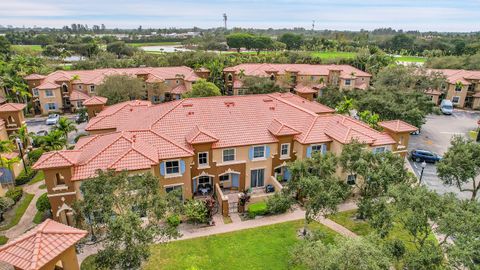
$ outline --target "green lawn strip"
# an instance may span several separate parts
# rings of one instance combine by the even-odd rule
[[[3,235],[0,235],[0,246],[6,244],[8,242],[9,238]]]
[[[21,218],[24,214],[30,203],[34,197],[34,194],[24,193],[23,197],[22,198],[18,203],[19,204],[15,211],[15,215],[14,216],[8,225],[1,227],[0,228],[1,231],[9,229],[16,225],[17,225]]]
[[[158,269],[166,270],[181,269],[227,269],[231,270],[240,269],[289,269],[290,249],[301,240],[297,236],[297,232],[303,225],[303,220],[293,221],[238,231],[192,239],[152,245],[150,258],[144,265],[143,269],[149,270]],[[324,243],[333,243],[334,239],[339,234],[318,223],[312,223],[308,226],[313,230],[321,230],[324,234]],[[89,257],[82,263],[81,270],[97,269],[93,263],[93,257]]]
[[[12,45],[12,49],[16,51],[20,52],[28,50],[33,50],[31,51],[39,52],[43,51],[43,47],[42,49],[41,45]]]
[[[427,59],[426,58],[411,56],[403,56],[399,57],[396,57],[395,60],[399,62],[416,62],[421,63],[426,62]]]
[[[43,184],[39,186],[39,189],[46,189],[46,187],[47,189],[46,184]]]
[[[147,42],[145,43],[127,43],[127,45],[134,47],[155,46],[162,46],[177,45],[181,45],[181,43],[179,42]]]
[[[27,183],[30,185],[34,184],[40,181],[44,180],[44,175],[43,171],[38,171],[37,174]]]
[[[355,58],[356,54],[355,52],[311,52],[312,57],[317,57],[324,60],[335,59],[351,59]]]
[[[34,217],[33,222],[36,224],[40,224],[43,220],[43,213],[39,211],[37,211]]]

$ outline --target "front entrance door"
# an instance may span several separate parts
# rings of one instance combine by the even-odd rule
[[[251,170],[251,187],[260,187],[264,186],[265,173],[265,169],[254,169],[256,170]]]

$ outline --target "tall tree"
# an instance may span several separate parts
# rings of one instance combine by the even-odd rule
[[[86,181],[82,184],[81,189],[84,199],[78,203],[79,214],[88,220],[96,234],[103,238],[104,249],[99,252],[95,259],[97,267],[108,269],[138,269],[143,261],[149,257],[150,253],[149,245],[155,240],[165,240],[179,236],[176,228],[170,227],[169,223],[165,221],[167,214],[178,207],[178,200],[169,200],[161,193],[158,179],[150,173],[138,175],[132,175],[125,172],[119,173],[112,171],[105,172],[99,171],[97,176]]]
[[[437,171],[438,175],[444,184],[454,186],[463,192],[471,192],[471,201],[476,200],[480,186],[480,145],[471,140],[467,139],[462,136],[454,136],[451,141],[451,145],[440,161],[437,165]]]
[[[243,87],[246,88],[245,94],[262,94],[278,92],[286,92],[286,89],[280,86],[273,81],[269,78],[255,77],[251,76],[247,76],[242,79],[243,83]]]
[[[220,90],[214,83],[208,82],[202,79],[198,81],[192,86],[192,90],[183,95],[186,98],[207,97],[212,96],[220,96],[221,94]]]
[[[302,35],[300,35],[292,33],[286,33],[282,35],[281,35],[279,39],[278,40],[286,45],[287,50],[294,50],[301,49],[299,48],[303,45],[304,39]]]
[[[65,117],[61,117],[58,122],[53,128],[53,130],[57,130],[62,132],[66,140],[68,141],[68,134],[73,131],[78,131],[76,127],[76,124],[71,120]]]
[[[144,99],[146,94],[144,87],[144,82],[140,79],[128,76],[122,75],[112,75],[106,77],[105,81],[97,87],[98,95],[108,98],[108,104],[110,105],[119,103],[125,101],[139,99]]]
[[[2,140],[4,141],[0,141],[0,159],[2,167],[5,167],[5,163],[4,165],[3,160],[2,154],[5,153],[9,153],[13,151],[15,147],[13,143],[11,141],[7,140]]]
[[[36,142],[43,150],[48,151],[60,150],[64,148],[67,144],[67,138],[66,140],[65,135],[62,131],[58,130],[52,130],[51,132],[44,136],[37,136],[34,139]]]

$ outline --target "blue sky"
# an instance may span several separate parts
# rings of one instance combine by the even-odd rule
[[[145,28],[184,27],[198,26],[206,28],[222,26],[222,13],[228,13],[228,27],[283,28],[304,27],[310,30],[313,19],[317,22],[315,29],[354,30],[388,27],[399,29],[429,31],[480,31],[480,0],[382,0],[274,0],[270,1],[258,0],[171,0],[167,1],[163,0],[0,0],[0,24],[19,26],[43,26],[60,27],[74,22],[91,25],[104,23],[108,28],[135,28],[141,25]]]

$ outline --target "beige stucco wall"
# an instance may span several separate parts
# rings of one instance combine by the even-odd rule
[[[446,99],[450,100],[454,99],[452,98],[458,95],[459,99],[458,103],[454,103],[453,102],[454,106],[462,108],[464,107],[465,100],[467,93],[468,86],[464,85],[461,90],[462,91],[456,91],[455,88],[455,84],[449,84],[447,90],[447,92]]]
[[[46,90],[39,90],[39,96],[38,96],[41,106],[41,110],[43,115],[45,115],[53,111],[59,111],[63,108],[63,104],[62,95],[60,88],[55,88],[57,89],[51,89],[53,92],[54,96],[52,97],[47,97],[46,94]],[[44,106],[48,103],[56,103],[57,105],[56,109],[54,110],[49,110],[47,111]]]
[[[54,270],[56,265],[60,266],[58,267],[63,267],[64,270],[80,270],[76,252],[75,250],[75,246],[73,245],[56,257],[39,269],[40,270]]]

